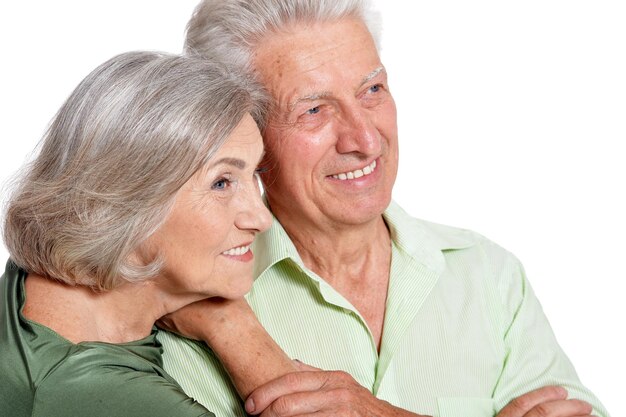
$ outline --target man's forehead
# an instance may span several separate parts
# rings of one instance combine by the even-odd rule
[[[360,19],[349,18],[330,21],[310,22],[295,22],[276,31],[271,31],[265,34],[253,47],[254,65],[260,72],[272,71],[280,67],[284,71],[289,72],[293,71],[298,72],[314,70],[320,62],[333,60],[344,63],[347,56],[356,54],[378,58],[378,51],[369,29]]]
[[[302,101],[307,102],[340,95],[350,91],[357,90],[372,79],[384,72],[374,41],[367,27],[358,19],[349,18],[336,21],[321,22],[311,25],[297,24],[287,30],[273,33],[264,38],[255,46],[254,63],[261,80],[275,100],[277,107],[289,112]]]

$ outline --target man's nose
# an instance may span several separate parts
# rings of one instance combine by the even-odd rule
[[[356,108],[351,108],[344,112],[343,116],[339,121],[340,125],[338,131],[339,133],[336,146],[337,152],[342,154],[351,153],[359,153],[363,155],[378,155],[381,150],[381,137],[373,119],[373,116],[369,110],[356,106]]]

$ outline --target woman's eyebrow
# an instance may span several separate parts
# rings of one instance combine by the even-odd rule
[[[240,159],[236,158],[229,157],[225,157],[216,161],[210,165],[210,169],[216,166],[221,164],[225,164],[230,165],[242,170],[246,168],[246,162]]]

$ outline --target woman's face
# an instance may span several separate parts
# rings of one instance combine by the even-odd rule
[[[262,138],[252,117],[247,115],[207,165],[198,171],[178,192],[172,211],[165,222],[148,240],[140,252],[140,257],[160,255],[165,262],[160,275],[155,281],[166,293],[186,297],[190,296],[236,298],[241,297],[250,290],[253,281],[252,274],[253,255],[249,247],[256,234],[267,229],[271,223],[271,215],[262,202],[256,175],[257,166],[263,154]]]

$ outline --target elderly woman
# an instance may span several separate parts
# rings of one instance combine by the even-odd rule
[[[263,144],[254,119],[260,120],[262,95],[249,80],[208,61],[153,53],[136,52],[119,55],[101,65],[83,80],[59,111],[46,134],[37,157],[26,169],[7,207],[4,229],[4,240],[11,256],[0,284],[0,416],[205,416],[213,414],[184,394],[177,383],[162,369],[161,346],[155,339],[154,321],[187,305],[206,298],[239,299],[251,288],[253,255],[249,248],[256,234],[268,228],[271,218],[260,198],[255,171],[263,153]],[[238,353],[244,365],[248,350],[256,361],[259,347],[272,345],[252,320],[249,328],[223,332],[233,326],[229,312],[245,311],[241,303],[233,302],[234,310],[203,308],[204,319],[215,312],[218,319],[204,324],[208,332],[198,337],[223,334],[222,344],[228,346],[228,339],[245,330],[252,346],[258,333],[260,342],[254,349],[232,349],[224,354],[227,359]]]

